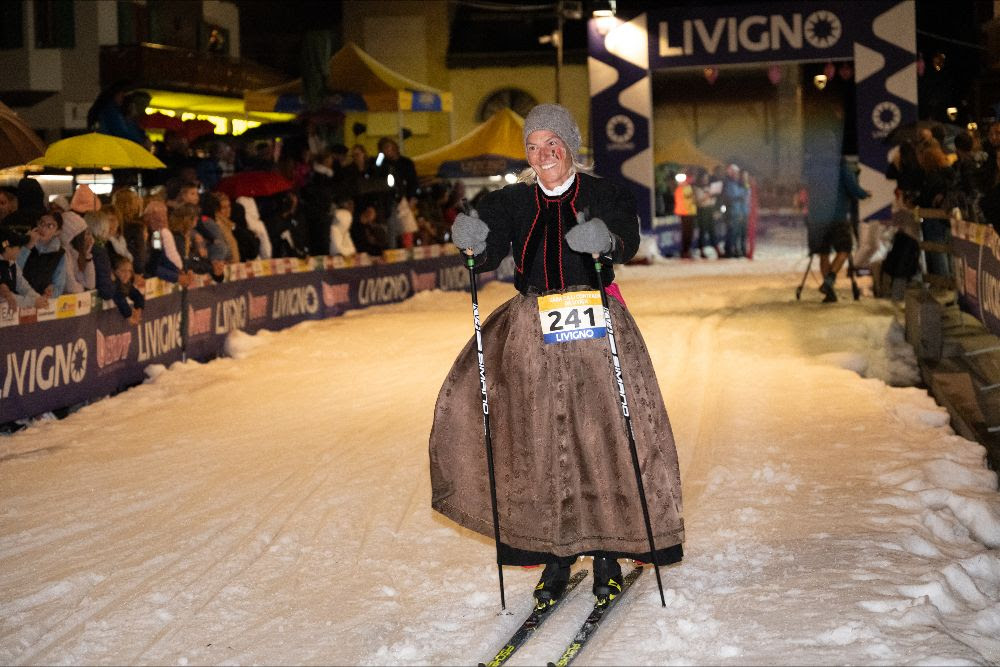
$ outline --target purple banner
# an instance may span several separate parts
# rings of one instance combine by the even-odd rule
[[[884,177],[887,148],[883,141],[894,129],[917,119],[916,30],[914,0],[820,1],[750,2],[722,7],[708,3],[661,8],[625,19],[592,19],[588,24],[588,67],[591,101],[591,136],[596,171],[602,176],[625,180],[636,196],[643,230],[650,231],[653,188],[651,71],[680,67],[701,67],[735,64],[854,60],[860,184],[873,195],[860,203],[861,219],[886,218],[893,198],[892,185]]]
[[[419,291],[434,289],[468,290],[468,271],[459,255],[442,252],[442,248],[423,248],[406,252],[421,259],[374,264],[363,258],[350,268],[301,269],[308,264],[278,260],[230,266],[236,280],[184,290],[152,280],[146,285],[149,294],[141,323],[131,326],[112,304],[102,304],[89,293],[64,297],[45,312],[26,309],[16,313],[0,310],[0,424],[109,395],[143,381],[145,367],[153,363],[168,365],[185,357],[203,362],[221,355],[227,334],[235,328],[251,333],[264,329],[280,330],[303,321],[339,315],[347,310],[402,301]],[[320,267],[344,262],[340,259],[312,258]],[[256,271],[262,276],[238,278]],[[496,274],[479,278],[485,283]]]
[[[951,223],[952,233],[951,243],[953,258],[953,267],[960,308],[980,320],[993,335],[1000,335],[1000,237],[992,227],[953,219]]]

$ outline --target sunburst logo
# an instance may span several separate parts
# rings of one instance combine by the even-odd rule
[[[826,10],[817,10],[806,18],[804,26],[804,35],[809,44],[817,48],[829,48],[838,42],[843,30],[842,25],[837,16]]]
[[[633,137],[635,129],[633,121],[627,116],[623,114],[619,114],[610,118],[606,126],[606,134],[609,140],[617,144],[622,144],[626,143]]]
[[[900,123],[902,114],[900,108],[894,103],[890,101],[884,101],[876,106],[872,113],[872,120],[876,128],[884,132],[889,132],[896,128]]]

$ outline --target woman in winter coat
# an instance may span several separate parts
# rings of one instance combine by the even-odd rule
[[[525,119],[523,135],[529,168],[519,182],[483,196],[475,215],[459,214],[452,228],[452,240],[459,248],[474,255],[477,271],[491,271],[513,250],[516,295],[493,312],[481,328],[494,458],[502,563],[508,565],[546,565],[535,591],[537,607],[545,609],[565,592],[571,564],[582,555],[594,556],[594,593],[600,605],[621,591],[620,557],[665,564],[681,560],[683,533],[680,479],[673,435],[647,349],[615,283],[611,263],[625,263],[639,248],[639,222],[632,193],[612,182],[583,173],[574,157],[580,148],[580,131],[569,112],[557,104],[537,105]],[[476,343],[472,338],[461,352],[438,395],[430,441],[432,508],[463,526],[492,538],[494,534],[485,452],[481,438],[483,413]],[[621,362],[657,553],[650,552],[610,350],[598,315],[602,313],[595,259],[601,257],[601,269]]]
[[[134,190],[130,188],[124,188],[114,192],[111,201],[111,207],[116,212],[118,221],[118,238],[124,240],[125,246],[123,253],[120,247],[120,242],[113,240],[111,244],[115,253],[122,256],[128,255],[132,261],[137,273],[140,277],[148,261],[149,231],[143,219],[144,202],[141,196]],[[116,235],[112,235],[109,239],[114,239]]]
[[[66,293],[81,293],[95,288],[96,278],[93,254],[94,239],[83,218],[73,211],[68,211],[62,214],[63,223],[60,229],[60,238],[62,246],[66,253]]]
[[[235,224],[231,217],[232,207],[228,195],[220,192],[214,192],[206,195],[203,200],[202,207],[202,214],[215,221],[221,240],[228,250],[227,257],[227,263],[239,263],[241,258],[238,240],[234,234]]]
[[[46,298],[53,299],[64,294],[66,283],[66,257],[59,235],[63,222],[63,213],[53,212],[42,216],[35,227],[29,231],[27,243],[22,247],[16,261],[17,268],[35,291]]]

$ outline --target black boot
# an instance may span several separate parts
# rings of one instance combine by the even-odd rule
[[[617,560],[609,558],[594,557],[594,577],[593,592],[597,600],[597,605],[602,605],[613,599],[621,592],[622,572],[621,567]]]
[[[833,286],[836,279],[836,274],[831,272],[826,275],[822,284],[819,289],[825,294],[824,303],[836,302],[838,299]]]
[[[534,590],[534,595],[536,602],[536,609],[540,610],[550,606],[561,597],[565,590],[570,577],[570,565],[554,562],[546,564],[539,581]]]

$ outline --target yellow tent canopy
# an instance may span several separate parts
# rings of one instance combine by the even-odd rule
[[[451,92],[443,91],[412,80],[392,70],[378,61],[352,42],[348,43],[329,60],[327,86],[332,93],[327,100],[326,107],[342,111],[396,112],[401,111],[428,111],[449,112],[453,109]],[[301,78],[274,87],[244,92],[244,104],[247,112],[279,112],[296,113],[303,110],[303,83]]]
[[[180,113],[188,112],[197,115],[209,115],[241,120],[251,120],[259,122],[268,122],[290,120],[293,116],[287,113],[266,112],[261,110],[251,112],[244,109],[244,99],[152,89],[144,89],[152,96],[148,106],[154,108],[171,110]]]
[[[684,166],[699,166],[707,169],[711,169],[724,163],[719,160],[705,153],[698,148],[687,138],[678,138],[666,145],[656,147],[654,152],[656,164],[675,163]]]
[[[469,133],[447,145],[413,158],[418,177],[423,178],[441,177],[446,178],[475,177],[500,175],[521,170],[527,166],[523,137],[524,119],[510,109],[502,109]]]

